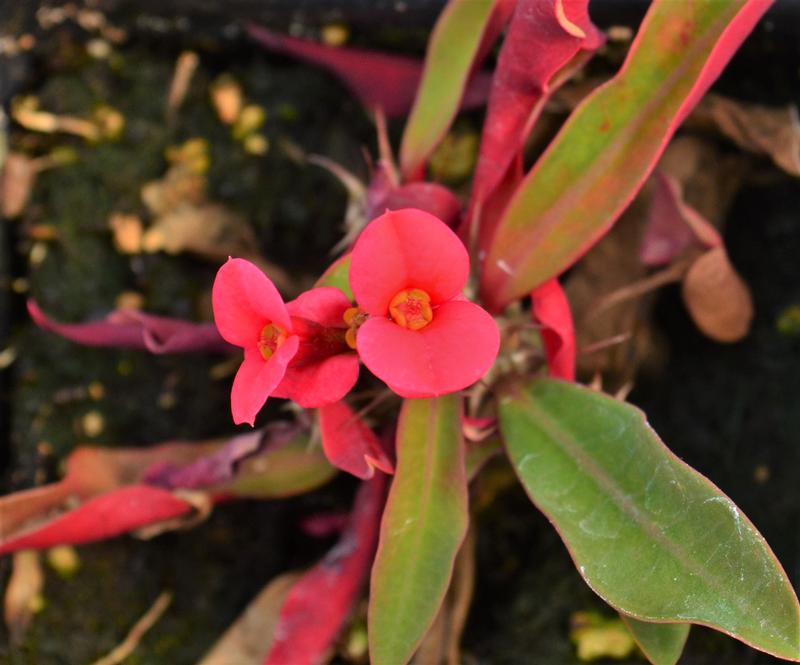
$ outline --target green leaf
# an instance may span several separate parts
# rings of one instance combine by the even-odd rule
[[[460,399],[456,394],[436,398],[405,401],[400,414],[397,436],[397,464],[382,522],[378,549],[372,573],[369,612],[369,635],[371,663],[401,665],[409,660],[435,618],[447,590],[453,572],[454,562],[468,526],[468,497],[460,423]]]
[[[354,299],[349,282],[350,255],[348,254],[339,258],[331,264],[315,283],[315,287],[332,287],[340,289],[352,302]]]
[[[466,443],[465,460],[465,464],[466,476],[470,482],[475,479],[481,470],[491,458],[502,453],[503,447],[502,442],[498,436],[493,436],[489,439],[481,442],[474,443],[472,442]]]
[[[620,72],[608,83],[597,89],[578,107],[510,201],[486,250],[481,287],[482,299],[495,311],[565,270],[596,242],[610,227],[641,187],[678,124],[710,85],[770,3],[763,0],[721,0],[694,2],[654,0]]]
[[[577,385],[549,379],[535,381],[500,398],[500,425],[512,463],[531,500],[546,514],[561,535],[584,579],[604,600],[623,613],[645,621],[698,623],[720,630],[764,651],[783,658],[800,659],[800,606],[785,573],[761,535],[730,499],[708,480],[672,454],[648,425],[642,412],[630,405]]]
[[[680,657],[689,634],[690,624],[662,623],[643,622],[628,616],[621,615],[639,646],[653,665],[675,665]]]
[[[429,40],[423,74],[414,104],[403,135],[400,151],[401,170],[406,177],[412,174],[423,164],[445,134],[456,114],[476,57],[480,49],[483,35],[491,17],[496,0],[450,0],[438,20]]]
[[[268,448],[264,452],[242,461],[237,469],[236,476],[233,480],[216,489],[241,497],[247,497],[267,499],[288,497],[305,493],[323,485],[333,478],[338,472],[327,460],[320,446],[310,446],[308,434],[300,434],[285,444]]]

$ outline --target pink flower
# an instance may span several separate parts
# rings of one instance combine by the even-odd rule
[[[237,425],[244,422],[253,425],[256,416],[271,395],[291,398],[307,408],[339,401],[357,380],[358,360],[345,343],[346,325],[343,321],[343,314],[350,304],[344,294],[333,288],[312,289],[287,306],[273,284],[259,268],[245,260],[232,258],[220,268],[213,286],[212,298],[215,320],[221,336],[229,343],[244,348],[244,359],[235,377],[231,394],[232,416]]]
[[[461,294],[469,273],[469,259],[464,246],[453,231],[431,214],[415,209],[405,209],[386,213],[372,221],[364,230],[353,248],[349,281],[360,311],[348,313],[358,353],[365,365],[399,395],[411,398],[431,397],[460,390],[480,379],[493,363],[499,349],[499,332],[491,316],[477,305],[466,300]]]
[[[352,304],[338,288],[318,287],[305,292],[287,305],[294,331],[300,338],[301,342],[297,353],[292,360],[282,381],[273,393],[274,397],[284,397],[294,401],[304,408],[318,408],[341,400],[350,390],[357,381],[359,369],[358,357],[346,341],[348,326],[343,317]]]

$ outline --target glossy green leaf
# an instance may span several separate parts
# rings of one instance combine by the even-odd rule
[[[675,665],[680,657],[689,634],[690,624],[677,624],[644,622],[625,615],[621,615],[638,645],[653,665]]]
[[[288,497],[305,493],[323,485],[333,478],[338,472],[327,460],[320,446],[310,446],[308,434],[300,434],[285,444],[268,448],[263,452],[241,462],[233,480],[216,489],[236,496],[267,499]]]
[[[400,166],[405,177],[413,174],[423,164],[447,131],[458,110],[462,95],[481,45],[484,31],[489,23],[496,0],[450,0],[440,17],[429,39],[423,75],[417,95],[403,135],[400,151]]]
[[[460,423],[460,398],[454,394],[443,397],[405,401],[401,411],[397,434],[397,464],[382,522],[378,549],[372,573],[369,612],[369,635],[371,663],[401,665],[409,660],[435,618],[447,590],[453,572],[454,562],[468,526],[468,497]]]
[[[768,6],[771,0],[719,0],[700,2],[677,2],[673,0],[654,0],[620,72],[612,80],[592,93],[576,110],[516,192],[504,212],[488,248],[483,270],[481,292],[484,302],[496,310],[564,271],[605,233],[639,190],[678,124],[708,88]]]
[[[354,299],[349,282],[350,255],[348,254],[339,258],[331,264],[315,283],[315,287],[332,287],[340,289],[352,302]]]
[[[761,535],[730,499],[708,480],[672,454],[648,425],[642,412],[628,404],[580,386],[549,379],[506,393],[500,400],[500,426],[512,464],[533,502],[549,517],[566,544],[582,576],[599,595],[619,611],[642,620],[697,623],[721,630],[759,649],[783,658],[800,659],[800,606],[785,573]]]

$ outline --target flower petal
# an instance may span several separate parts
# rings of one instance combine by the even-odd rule
[[[435,308],[433,321],[423,329],[415,331],[400,327],[386,318],[372,317],[362,325],[357,334],[357,343],[359,354],[365,365],[377,376],[384,381],[400,396],[414,398],[429,397],[450,393],[465,388],[481,378],[492,365],[499,349],[499,332],[492,317],[476,304],[466,301],[450,301]]]
[[[273,392],[273,396],[291,399],[304,408],[316,408],[339,401],[350,391],[357,381],[359,370],[359,362],[356,353],[349,352],[306,363],[290,365],[282,381]]]
[[[285,305],[278,291],[271,281],[257,266],[243,259],[230,258],[218,271],[212,290],[212,299],[215,321],[220,333],[225,340],[240,347],[254,347],[263,327],[271,321],[291,333],[291,322]]]
[[[286,305],[288,311],[291,317],[301,317],[324,326],[342,328],[347,327],[343,319],[343,312],[351,306],[351,302],[343,292],[337,288],[331,287],[316,287],[305,292]]]
[[[457,235],[433,215],[417,209],[404,209],[383,214],[368,225],[356,242],[352,254],[350,273],[351,288],[359,305],[372,315],[385,317],[390,300],[400,291],[407,288],[421,288],[429,294],[434,305],[448,301],[461,291],[468,277],[469,261],[467,252]]]
[[[256,348],[246,348],[243,362],[234,379],[231,395],[231,403],[233,419],[236,424],[247,423],[253,426],[255,418],[284,376],[289,362],[297,352],[299,345],[299,337],[290,335],[276,350],[270,359],[265,361]]]
[[[376,468],[386,473],[393,474],[393,466],[376,435],[344,401],[323,406],[319,411],[319,419],[323,450],[329,461],[336,467],[364,480],[371,478]]]

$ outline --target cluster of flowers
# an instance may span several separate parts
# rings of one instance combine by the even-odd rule
[[[461,295],[469,275],[469,256],[456,234],[439,219],[418,209],[390,211],[372,221],[361,234],[350,255],[349,281],[355,304],[340,290],[332,287],[316,287],[285,304],[274,285],[253,263],[233,257],[219,269],[213,288],[213,309],[218,330],[225,340],[244,349],[244,359],[233,383],[231,400],[234,422],[252,424],[269,396],[288,398],[309,409],[340,401],[353,387],[359,374],[359,359],[397,394],[410,398],[432,397],[461,390],[481,378],[493,363],[499,349],[499,332],[490,314]]]

